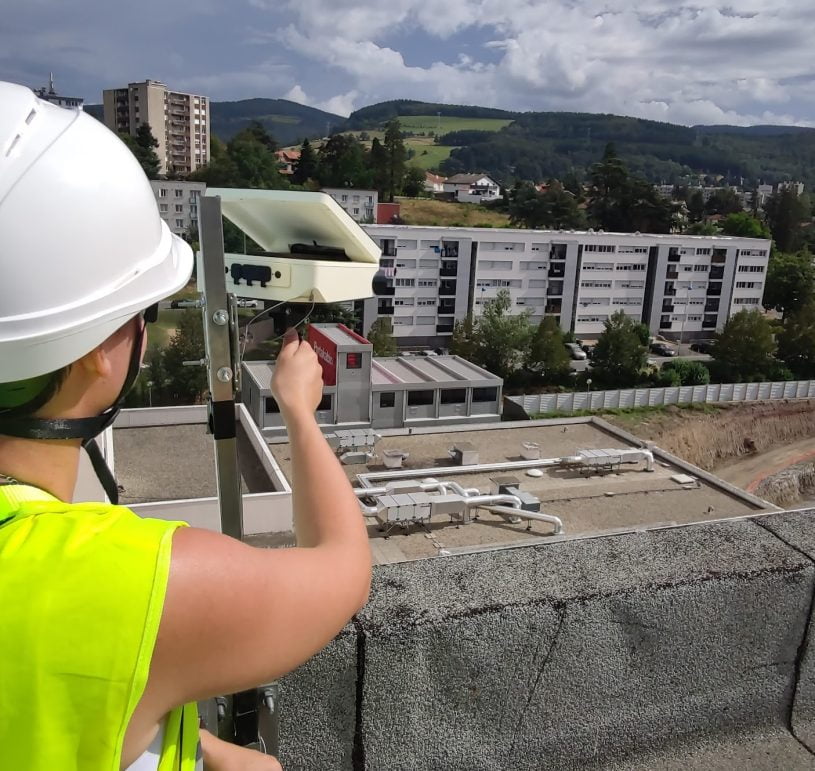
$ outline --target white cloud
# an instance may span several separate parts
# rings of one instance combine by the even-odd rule
[[[295,84],[289,91],[285,93],[283,98],[304,105],[309,105],[309,101],[305,92],[299,84]]]
[[[773,7],[757,0],[743,0],[737,12],[715,0],[695,0],[693,4],[654,0],[634,6],[627,0],[587,0],[579,4],[533,0],[396,0],[380,7],[364,6],[356,0],[290,0],[287,6],[294,20],[279,33],[279,39],[290,51],[348,77],[362,104],[397,97],[485,104],[520,110],[539,109],[606,111],[677,122],[815,122],[815,106],[795,98],[802,86],[787,81],[808,75],[811,23],[804,0],[789,0]],[[395,40],[406,34],[427,38],[425,56],[419,65],[414,50],[409,65]],[[466,52],[444,43],[454,33],[457,41],[485,31],[494,38],[480,49],[468,46]]]

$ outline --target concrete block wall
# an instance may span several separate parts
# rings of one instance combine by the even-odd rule
[[[285,769],[352,769],[356,771],[531,769],[815,768],[815,649],[810,650],[811,607],[815,590],[815,518],[806,513],[785,514],[376,567],[371,600],[351,625],[319,656],[283,681],[281,760]]]

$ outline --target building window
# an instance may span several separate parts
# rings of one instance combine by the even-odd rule
[[[493,402],[497,401],[497,388],[474,388],[472,392],[472,402]]]
[[[163,213],[167,213],[168,211],[168,205],[163,203],[161,204],[160,205],[160,212]]]
[[[356,207],[353,209],[353,213],[356,215],[359,215],[359,211],[360,211],[358,207]]]
[[[176,204],[175,207],[175,212],[178,213],[183,213],[183,204]]]
[[[341,201],[343,202],[347,202],[348,198],[348,195],[346,194],[342,194],[341,197]]]
[[[391,408],[395,406],[395,392],[380,392],[379,397],[379,404],[380,408]]]
[[[362,355],[359,353],[347,353],[346,356],[346,369],[361,369],[362,365]]]
[[[183,190],[181,189],[175,189],[175,196],[176,198],[180,198],[183,197]]]
[[[275,414],[280,413],[280,409],[278,404],[273,397],[265,397],[265,412],[268,414]]]
[[[415,287],[415,279],[396,278],[395,283],[395,287]]]
[[[417,390],[413,391],[408,391],[408,406],[424,406],[433,405],[434,401],[434,391],[430,390]]]
[[[159,191],[159,198],[163,198],[167,197],[167,189],[165,188],[160,188]]]
[[[317,411],[330,411],[332,408],[332,394],[324,394],[317,408]]]
[[[466,389],[445,389],[441,391],[441,404],[462,404],[466,403]]]
[[[186,225],[185,224],[183,219],[176,219],[175,222],[175,226],[178,228],[182,228]]]

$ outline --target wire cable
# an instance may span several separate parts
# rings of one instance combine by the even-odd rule
[[[252,324],[263,316],[286,304],[287,301],[282,301],[266,309],[252,317],[247,323],[244,329],[244,337],[240,355],[240,361],[243,362],[249,335],[249,331]],[[311,304],[307,312],[299,321],[292,325],[292,328],[296,329],[308,321],[314,310],[316,303],[312,296]],[[285,336],[285,332],[269,341],[272,343],[281,339]]]

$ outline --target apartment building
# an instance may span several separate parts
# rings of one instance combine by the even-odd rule
[[[148,80],[129,84],[125,87],[103,90],[104,123],[113,131],[135,135],[142,124],[148,123],[159,145],[156,151],[160,161],[160,173],[186,175],[209,162],[210,121],[210,107],[208,97],[169,90],[166,85],[158,81]]]
[[[587,232],[373,225],[364,228],[382,248],[381,266],[391,274],[387,294],[363,302],[363,334],[378,316],[390,316],[398,342],[404,346],[444,347],[448,344],[455,320],[480,311],[502,288],[509,291],[513,312],[529,311],[531,323],[539,323],[546,314],[555,317],[564,331],[573,331],[579,338],[594,340],[603,330],[603,322],[619,310],[646,324],[653,333],[676,339],[705,338],[722,329],[730,315],[744,308],[761,307],[771,242],[744,238]]]
[[[151,185],[158,204],[160,215],[175,234],[184,237],[188,235],[192,227],[197,228],[199,216],[199,200],[206,190],[206,185],[201,182],[161,180],[152,180]]]
[[[84,99],[80,97],[72,97],[62,95],[56,92],[53,73],[49,73],[49,80],[48,85],[35,89],[34,92],[39,98],[61,107],[69,109],[82,109],[84,104]]]
[[[331,196],[356,222],[365,223],[375,223],[378,203],[378,191],[374,190],[343,188],[321,188],[323,192]]]

